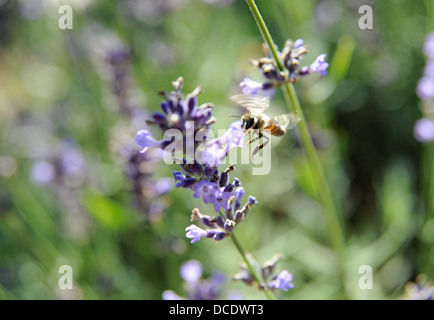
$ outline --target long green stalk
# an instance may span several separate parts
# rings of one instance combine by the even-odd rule
[[[233,233],[231,233],[231,238],[235,246],[242,257],[247,266],[249,270],[251,275],[254,277],[258,284],[264,283],[262,278],[247,256],[244,250]],[[267,299],[272,300],[276,300],[276,299],[273,293],[268,289],[264,289],[263,293],[264,292],[267,298]]]
[[[246,264],[247,267],[250,273],[259,285],[260,284],[264,282],[261,276],[258,272],[257,270],[252,264],[245,251],[235,236],[236,235],[232,232],[230,235],[233,243]],[[268,300],[276,300],[275,296],[274,295],[270,290],[265,288],[264,292]],[[220,217],[221,215],[224,219],[225,217],[221,209],[220,211]]]
[[[291,83],[287,83],[283,86],[284,94],[288,108],[292,105],[294,112],[301,120],[298,125],[303,146],[306,152],[313,174],[318,195],[324,210],[325,218],[329,239],[333,248],[335,251],[343,288],[345,287],[345,243],[344,236],[329,188],[319,158],[312,140],[311,135],[294,87]],[[260,31],[265,41],[266,42],[279,70],[284,72],[284,67],[279,57],[278,52],[266,25],[258,9],[254,0],[246,0],[247,3],[254,17]]]

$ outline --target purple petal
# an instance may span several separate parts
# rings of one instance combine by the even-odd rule
[[[186,233],[186,237],[192,239],[191,243],[194,243],[198,241],[204,236],[206,237],[208,232],[200,228],[195,225],[191,225],[184,230],[188,233]]]
[[[172,171],[173,175],[175,181],[182,181],[186,179],[186,178],[183,174],[182,172],[178,171]]]
[[[245,192],[243,187],[239,187],[234,191],[235,199],[235,210],[237,210],[241,205],[241,200]]]
[[[150,147],[161,147],[161,142],[157,142],[152,136],[148,130],[138,130],[136,138],[136,143],[143,149],[139,152],[142,153],[146,152]]]
[[[180,187],[185,188],[189,188],[193,187],[196,183],[198,181],[194,178],[187,178],[179,182],[175,185],[175,187],[180,188]]]

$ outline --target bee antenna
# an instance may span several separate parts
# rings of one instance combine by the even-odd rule
[[[230,114],[229,115],[230,117],[234,117],[238,118],[241,116]]]

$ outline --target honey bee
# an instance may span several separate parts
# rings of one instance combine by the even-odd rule
[[[269,138],[263,134],[263,131],[269,131],[272,136],[283,136],[286,132],[286,130],[294,128],[301,119],[294,113],[285,114],[273,117],[273,118],[264,113],[269,107],[270,101],[269,97],[257,95],[237,94],[230,99],[247,110],[247,112],[241,117],[242,125],[245,135],[246,135],[253,130],[257,135],[257,137],[250,139],[248,143],[249,144],[258,140],[263,137],[267,140],[255,148],[252,154],[252,157],[265,147],[265,145],[269,142]]]

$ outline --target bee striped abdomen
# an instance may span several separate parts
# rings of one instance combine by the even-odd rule
[[[278,125],[273,121],[269,121],[268,125],[263,129],[268,130],[269,130],[272,135],[275,136],[281,136],[285,134],[286,132],[286,130]]]

